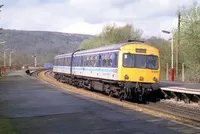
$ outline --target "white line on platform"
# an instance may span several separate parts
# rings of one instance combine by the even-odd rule
[[[200,89],[192,89],[188,88],[176,87],[161,87],[162,90],[171,91],[175,92],[184,93],[191,94],[200,95]]]

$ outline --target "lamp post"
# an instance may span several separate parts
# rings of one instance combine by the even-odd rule
[[[32,57],[34,57],[35,61],[35,70],[37,66],[37,59],[36,54],[33,54]]]
[[[10,60],[10,69],[12,65],[12,53],[14,53],[14,50],[10,52],[10,58],[9,56]]]
[[[8,49],[4,49],[4,71],[6,74],[6,51],[10,50]]]
[[[174,81],[174,57],[173,53],[174,49],[174,40],[173,33],[170,32],[165,30],[162,30],[162,32],[167,34],[171,34],[171,38],[172,36],[171,41],[171,81]]]
[[[10,50],[9,49],[5,49],[4,52],[4,69],[6,66],[6,51]]]

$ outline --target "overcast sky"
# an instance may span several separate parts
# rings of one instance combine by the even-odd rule
[[[56,31],[61,32],[79,33],[88,34],[97,34],[101,31],[103,26],[106,24],[114,23],[120,26],[122,26],[128,23],[133,25],[137,28],[144,30],[144,36],[162,36],[161,29],[171,30],[172,26],[175,26],[177,21],[177,12],[178,6],[191,4],[193,2],[190,0],[1,0],[1,4],[5,4],[0,14],[1,18],[0,22],[0,26],[6,29],[34,30]]]

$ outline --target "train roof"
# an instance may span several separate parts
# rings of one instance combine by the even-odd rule
[[[123,46],[129,44],[146,44],[142,41],[132,41],[128,42],[119,44],[107,45],[109,46],[103,46],[96,48],[86,50],[82,50],[75,53],[75,55],[82,54],[93,53],[97,52],[110,51],[118,50]],[[58,55],[54,58],[65,56],[71,55],[73,53],[69,53],[65,54]]]

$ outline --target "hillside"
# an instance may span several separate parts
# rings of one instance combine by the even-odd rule
[[[1,46],[1,51],[5,48],[9,48],[15,50],[14,56],[14,64],[21,64],[19,65],[26,64],[33,65],[34,61],[32,57],[31,57],[33,53],[36,53],[38,57],[38,64],[42,64],[45,62],[52,62],[53,57],[58,54],[71,52],[78,48],[79,44],[84,40],[88,39],[92,37],[91,35],[78,34],[64,33],[55,32],[39,31],[31,31],[11,30],[3,30],[1,35],[0,36],[0,40],[2,41],[6,41],[6,45],[5,46]],[[0,62],[2,66],[2,58],[0,58]],[[2,52],[1,57],[4,56]]]

